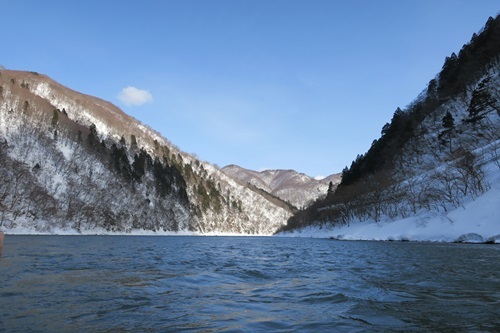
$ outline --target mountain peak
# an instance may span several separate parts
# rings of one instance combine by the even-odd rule
[[[255,171],[243,168],[233,164],[222,168],[222,171],[237,181],[241,184],[251,184],[276,196],[298,208],[305,207],[315,200],[326,195],[329,182],[332,181],[336,186],[340,181],[340,174],[336,174],[317,180],[302,173],[290,169],[288,170],[278,169]]]

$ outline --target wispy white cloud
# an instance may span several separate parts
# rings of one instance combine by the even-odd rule
[[[132,86],[128,86],[119,93],[118,98],[121,102],[128,106],[140,106],[147,103],[151,103],[153,99],[152,95],[149,91],[136,88]]]

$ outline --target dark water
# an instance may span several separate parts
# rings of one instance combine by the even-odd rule
[[[382,242],[345,242],[315,239],[199,237],[40,236],[6,236],[3,255],[0,259],[0,331],[13,332],[334,332],[500,332],[500,246]]]

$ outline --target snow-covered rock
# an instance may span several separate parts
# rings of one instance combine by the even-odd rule
[[[458,243],[483,243],[484,241],[482,236],[478,234],[474,233],[468,233],[460,236],[453,242]]]
[[[486,241],[486,243],[491,244],[500,244],[500,234],[496,235],[489,237]]]

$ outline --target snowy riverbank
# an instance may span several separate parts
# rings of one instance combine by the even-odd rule
[[[452,242],[462,242],[481,243],[485,242],[500,243],[500,171],[490,169],[488,180],[491,188],[476,199],[470,199],[457,209],[439,213],[433,212],[424,212],[405,219],[394,221],[383,221],[378,223],[366,221],[353,223],[349,226],[335,227],[311,227],[289,233],[281,233],[275,236],[284,237],[297,237],[330,238],[345,240],[413,241]],[[55,229],[43,232],[25,228],[4,229],[6,234],[70,235],[127,235],[150,236],[270,236],[226,233],[203,233],[188,231],[173,232],[169,231],[162,231],[132,230],[128,232],[112,232],[102,229],[83,230],[81,233],[73,229]]]
[[[80,232],[73,229],[58,229],[56,228],[49,231],[41,231],[25,228],[14,228],[5,230],[5,234],[10,235],[70,235],[68,236],[90,235],[129,236],[266,236],[262,235],[240,234],[219,232],[204,233],[182,230],[177,232],[171,231],[157,231],[134,229],[129,232],[115,232],[97,228],[90,230],[84,230]]]
[[[349,226],[335,227],[311,227],[289,233],[280,234],[280,236],[297,237],[332,238],[346,240],[388,240],[421,241],[452,242],[458,241],[480,243],[489,241],[490,242],[500,243],[500,184],[498,180],[492,183],[492,188],[482,195],[474,200],[470,200],[461,207],[446,213],[425,213],[404,219],[390,222],[361,222],[353,223]]]
[[[297,237],[330,238],[346,240],[377,240],[388,241],[392,240],[450,242],[460,241],[481,243],[487,241],[500,243],[500,183],[494,183],[492,188],[477,199],[468,201],[461,207],[449,212],[440,214],[432,213],[425,213],[397,221],[390,221],[376,223],[372,222],[361,222],[353,223],[349,226],[335,227],[311,227],[289,233],[281,233],[276,236],[285,237]],[[156,232],[143,230],[133,230],[129,232],[111,232],[99,229],[85,230],[80,233],[75,230],[55,229],[48,232],[41,232],[23,228],[5,229],[6,234],[31,235],[35,234],[42,235],[128,235],[151,236],[260,236],[258,235],[250,235],[223,233],[214,233],[204,234],[187,231],[174,232],[170,231],[160,231]]]

